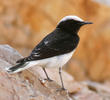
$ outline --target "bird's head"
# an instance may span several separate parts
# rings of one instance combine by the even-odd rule
[[[72,32],[77,33],[79,30],[81,26],[89,24],[92,24],[92,22],[84,21],[80,18],[76,16],[65,16],[65,17],[61,19],[57,26],[57,28],[59,28],[63,30],[68,32]]]

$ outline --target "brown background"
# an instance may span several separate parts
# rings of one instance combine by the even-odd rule
[[[21,53],[25,56],[29,54],[33,47],[44,37],[56,27],[56,25],[61,18],[67,15],[76,15],[87,21],[91,21],[95,24],[91,25],[85,26],[80,30],[79,34],[81,39],[80,38],[80,43],[73,57],[65,69],[73,75],[78,80],[90,79],[98,81],[102,81],[110,79],[110,8],[105,5],[97,3],[91,0],[76,0],[64,0],[0,0],[0,43],[3,44],[8,44],[15,48]]]

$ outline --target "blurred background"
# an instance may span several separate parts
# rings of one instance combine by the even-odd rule
[[[76,15],[80,17],[85,20],[93,22],[95,24],[82,27],[79,33],[80,37],[80,42],[76,51],[69,63],[66,64],[65,70],[75,77],[75,79],[79,81],[88,79],[102,82],[110,79],[110,0],[58,0],[0,0],[0,44],[8,44],[19,51],[23,56],[27,56],[36,45],[40,42],[40,40],[53,30],[56,26],[56,25],[61,18],[67,15]]]

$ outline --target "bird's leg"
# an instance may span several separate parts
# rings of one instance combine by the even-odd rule
[[[61,71],[62,71],[61,67],[59,67],[59,73],[62,86],[61,90],[65,90],[62,77]]]
[[[46,68],[42,68],[46,76],[48,81],[52,81],[49,77],[45,69]]]

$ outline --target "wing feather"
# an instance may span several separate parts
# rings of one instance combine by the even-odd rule
[[[59,55],[66,53],[69,53],[70,52],[77,47],[79,41],[79,37],[76,35],[74,36],[67,33],[65,33],[60,30],[55,30],[55,31],[48,35],[35,47],[30,55],[30,56],[27,57],[19,60],[16,62],[25,62],[30,61],[43,59]]]

